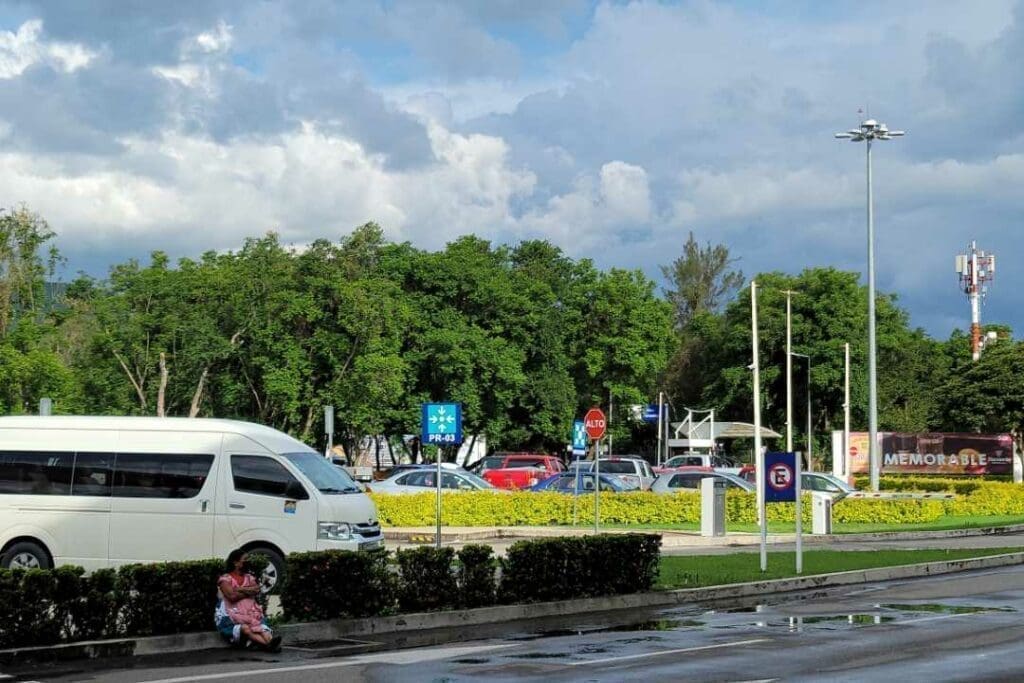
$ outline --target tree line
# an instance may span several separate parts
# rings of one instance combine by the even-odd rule
[[[418,432],[422,402],[446,400],[462,402],[466,435],[486,435],[489,449],[562,451],[573,423],[590,405],[617,405],[610,424],[619,450],[650,451],[654,431],[630,420],[627,405],[647,403],[664,390],[678,420],[686,407],[716,408],[720,419],[749,420],[751,402],[749,300],[744,278],[724,245],[698,244],[691,233],[677,261],[664,267],[665,289],[636,269],[598,269],[589,259],[572,259],[547,241],[530,240],[508,247],[465,235],[436,252],[388,241],[375,223],[360,226],[338,241],[318,240],[300,249],[282,244],[274,233],[248,239],[239,249],[172,260],[163,252],[113,265],[104,279],[80,275],[51,297],[46,292],[64,261],[52,245],[55,234],[41,217],[24,208],[0,212],[0,414],[33,413],[43,395],[52,397],[59,413],[225,417],[250,420],[277,427],[312,445],[322,446],[322,406],[336,406],[335,439],[349,450],[366,436],[397,437]],[[967,336],[959,332],[941,342],[914,328],[892,295],[880,295],[878,303],[880,427],[895,430],[1018,431],[1024,412],[1024,347],[1001,328],[1002,339],[971,364]],[[853,427],[866,425],[866,293],[856,273],[814,267],[799,274],[759,274],[765,425],[784,427],[784,290],[792,290],[794,350],[812,356],[813,429],[823,433],[842,424],[843,342],[851,343]],[[803,389],[803,365],[794,365],[798,407]]]

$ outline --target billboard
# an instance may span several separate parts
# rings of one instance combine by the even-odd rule
[[[878,436],[880,444],[881,472],[887,474],[941,474],[960,475],[1013,474],[1013,442],[1010,434],[930,433],[906,433],[880,432]],[[850,432],[849,458],[850,472],[856,474],[869,472],[868,434],[864,432]]]

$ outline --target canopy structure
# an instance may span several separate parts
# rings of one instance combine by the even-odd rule
[[[726,421],[722,422],[714,421],[712,414],[701,420],[693,420],[689,417],[681,422],[671,423],[673,437],[668,440],[669,449],[673,452],[695,452],[702,450],[713,452],[718,442],[726,439],[753,438],[755,434],[754,425],[750,423]],[[761,431],[761,439],[769,439],[780,438],[781,434],[762,426]]]

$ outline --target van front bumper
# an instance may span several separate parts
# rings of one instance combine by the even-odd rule
[[[368,537],[356,536],[352,539],[348,540],[336,540],[318,539],[316,543],[316,550],[339,550],[360,551],[371,550],[384,547],[384,538],[382,534],[375,537]]]

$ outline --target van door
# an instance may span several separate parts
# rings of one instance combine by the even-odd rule
[[[238,451],[225,451],[230,476],[224,490],[226,494],[223,509],[235,547],[256,543],[273,543],[286,555],[291,552],[315,550],[318,513],[316,494],[294,474],[280,458],[255,447]]]
[[[219,449],[220,434],[209,433],[122,431],[115,459],[111,508],[109,554],[112,565],[137,562],[207,559],[213,556],[214,497],[217,485],[216,454]]]

